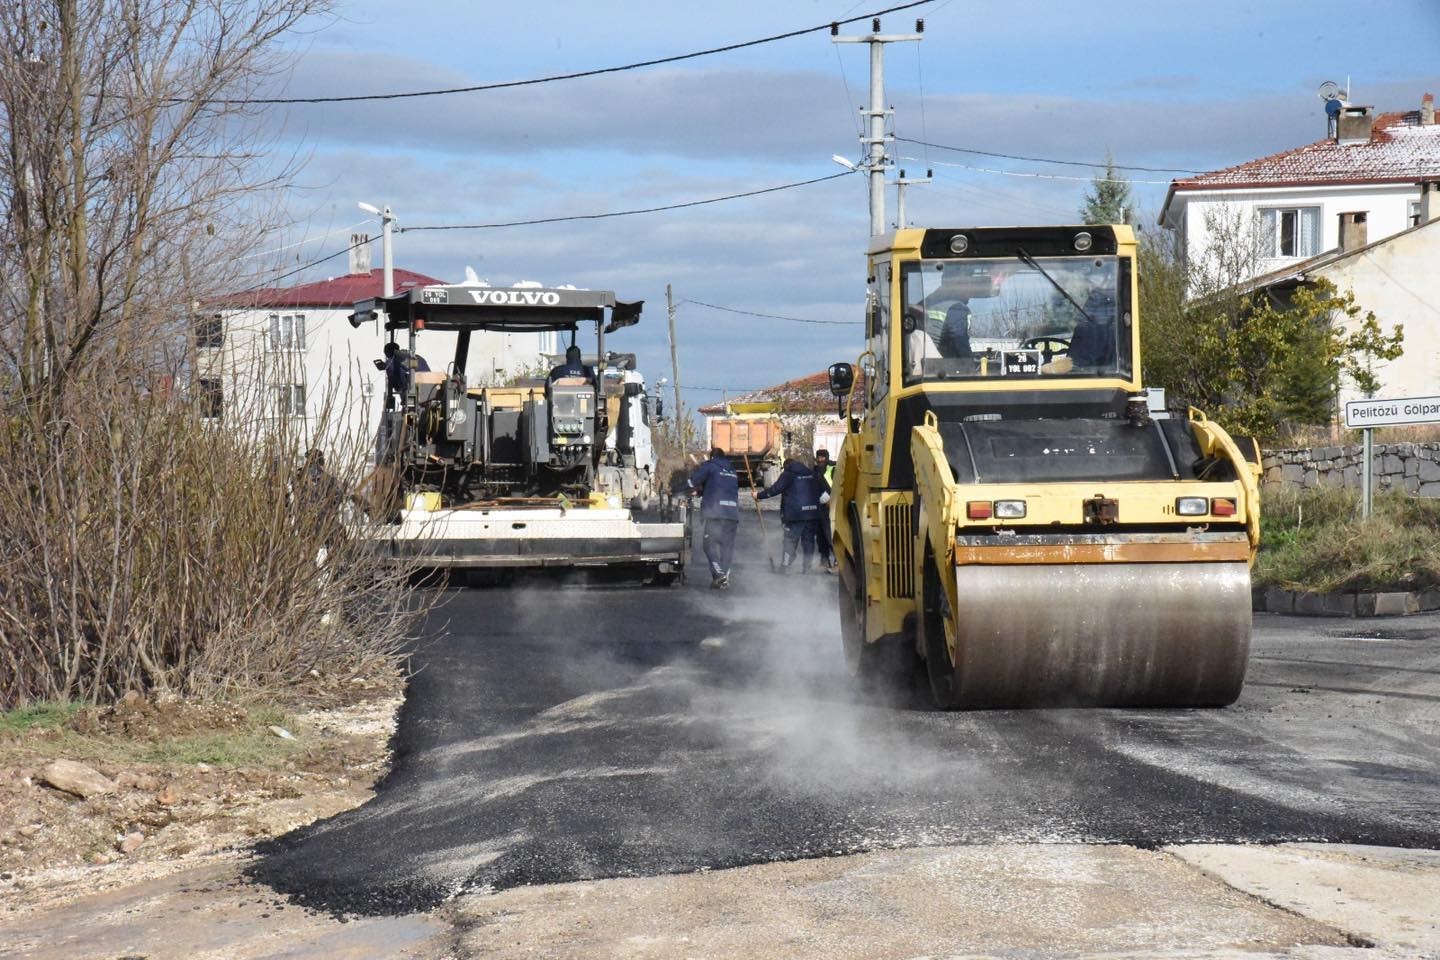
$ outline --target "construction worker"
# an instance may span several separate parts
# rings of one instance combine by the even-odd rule
[[[817,549],[822,568],[828,572],[832,572],[838,564],[833,556],[830,513],[828,504],[833,483],[834,466],[831,462],[827,448],[821,448],[815,451],[814,473],[823,485],[823,491],[820,498],[817,531]]]
[[[711,450],[709,459],[699,467],[689,479],[689,491],[702,495],[701,512],[704,521],[703,548],[712,577],[712,589],[728,589],[735,538],[739,520],[738,495],[738,477],[725,452],[718,447]]]
[[[821,495],[828,494],[828,484],[800,459],[787,459],[779,479],[756,496],[758,500],[781,496],[781,509],[784,540],[781,573],[788,573],[797,555],[802,554],[802,572],[809,572],[814,556],[818,531]]]
[[[584,378],[587,383],[595,384],[595,373],[593,368],[583,364],[581,348],[573,343],[566,349],[565,362],[551,369],[548,379],[552,382],[564,378]]]
[[[399,347],[393,340],[385,344],[383,350],[384,357],[383,366],[386,375],[388,388],[395,393],[403,395],[408,389],[410,382],[410,352]],[[427,361],[417,353],[414,358],[416,362],[415,370],[429,372],[430,368]]]

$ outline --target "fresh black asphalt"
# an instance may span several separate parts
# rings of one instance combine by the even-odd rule
[[[1440,747],[1434,738],[1440,701],[1440,619],[1389,621],[1300,621],[1258,615],[1249,681],[1239,704],[1221,711],[1008,711],[951,715],[930,711],[917,696],[886,703],[859,698],[843,676],[832,576],[774,576],[752,523],[732,590],[719,593],[696,581],[682,587],[568,587],[540,581],[450,593],[415,646],[412,678],[394,741],[394,768],[368,804],[264,845],[252,875],[304,903],[339,913],[401,913],[428,908],[462,891],[605,877],[654,875],[915,845],[1050,842],[1157,844],[1304,840],[1440,848]]]

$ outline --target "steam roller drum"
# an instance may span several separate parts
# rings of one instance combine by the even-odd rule
[[[959,604],[954,700],[962,708],[1078,706],[1217,707],[1237,700],[1243,683],[1251,631],[1251,594],[1249,568],[1242,562],[1191,562],[1052,565],[967,565],[956,568]]]

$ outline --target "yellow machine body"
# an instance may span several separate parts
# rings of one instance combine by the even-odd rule
[[[1232,437],[1197,410],[1171,415],[1151,408],[1141,381],[1139,312],[1134,236],[1128,226],[908,229],[874,238],[869,253],[866,348],[858,363],[863,375],[847,397],[848,434],[838,454],[831,505],[844,644],[851,671],[867,679],[907,675],[922,659],[935,702],[945,708],[1087,705],[1217,706],[1234,702],[1243,681],[1250,635],[1250,570],[1259,538],[1258,451],[1252,439]]]

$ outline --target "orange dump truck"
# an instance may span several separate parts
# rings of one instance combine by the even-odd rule
[[[741,481],[752,486],[769,484],[778,478],[784,456],[785,443],[783,426],[779,417],[769,413],[733,413],[727,416],[710,418],[709,423],[709,447],[722,449],[729,457]]]

